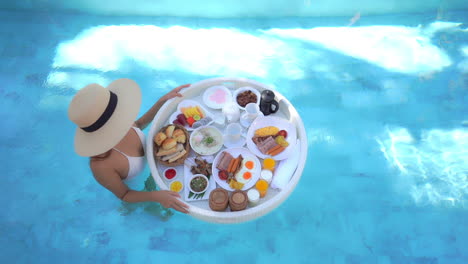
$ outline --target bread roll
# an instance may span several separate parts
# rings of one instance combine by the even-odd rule
[[[167,139],[163,141],[162,145],[162,149],[166,150],[171,149],[176,146],[177,142],[175,139],[171,138],[167,138]]]
[[[186,138],[185,134],[181,134],[183,135],[180,135],[176,137],[175,136],[175,140],[179,143],[184,143],[186,142]]]
[[[172,137],[176,138],[177,137],[181,135],[184,135],[184,131],[183,133],[182,129],[175,129],[173,132]]]
[[[179,143],[185,143],[186,139],[185,133],[180,129],[175,129],[172,135],[173,138]]]
[[[163,142],[167,137],[164,133],[160,132],[159,131],[156,135],[155,134],[154,141],[158,146],[162,146],[161,145]]]
[[[173,136],[173,131],[174,133],[175,126],[171,125],[167,127],[165,132],[167,137],[170,138]]]

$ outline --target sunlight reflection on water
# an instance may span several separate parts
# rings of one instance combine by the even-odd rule
[[[443,205],[448,205],[466,207],[468,202],[468,152],[468,130],[464,129],[449,130],[433,129],[422,133],[420,141],[415,141],[406,128],[387,128],[385,135],[376,139],[383,153],[390,165],[395,166],[400,172],[400,180],[406,183],[409,189],[410,194],[416,203],[420,204]]]

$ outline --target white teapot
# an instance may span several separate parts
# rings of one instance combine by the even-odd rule
[[[226,103],[222,109],[222,112],[226,117],[228,123],[236,122],[239,120],[240,116],[240,111],[236,103],[232,102],[228,103]]]

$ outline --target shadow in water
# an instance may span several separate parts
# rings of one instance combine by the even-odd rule
[[[118,209],[121,215],[125,216],[134,213],[138,209],[143,209],[147,213],[156,217],[163,221],[168,221],[174,214],[171,209],[164,208],[161,204],[153,202],[131,203],[126,202],[122,201],[122,206]],[[151,173],[145,181],[144,187],[142,191],[155,191],[160,190],[155,183]]]

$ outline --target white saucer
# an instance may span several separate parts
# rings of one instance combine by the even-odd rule
[[[243,147],[246,143],[246,139],[245,135],[241,135],[240,139],[239,140],[235,142],[231,142],[231,141],[227,139],[227,135],[223,135],[223,143],[226,148],[234,148]]]

